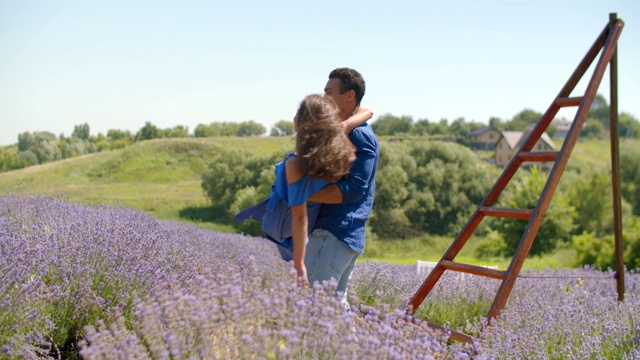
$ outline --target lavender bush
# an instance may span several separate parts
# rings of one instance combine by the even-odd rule
[[[278,358],[308,358],[312,353],[327,358],[352,358],[366,349],[375,357],[397,358],[405,353],[437,354],[444,351],[445,336],[435,334],[424,326],[407,323],[403,314],[383,309],[369,308],[366,315],[360,312],[345,313],[332,294],[336,285],[329,284],[308,289],[298,287],[289,272],[290,266],[280,260],[273,246],[263,239],[206,231],[190,225],[158,221],[141,212],[125,208],[106,206],[92,207],[69,203],[53,198],[2,196],[0,200],[0,248],[2,252],[2,301],[0,308],[2,353],[5,358],[78,357],[77,342],[82,348],[79,354],[84,358],[141,357],[215,357],[274,356]],[[386,346],[372,347],[367,344],[377,341]]]
[[[613,271],[602,271],[586,268],[569,270],[523,271],[511,294],[506,308],[487,326],[485,317],[498,289],[499,281],[485,278],[446,272],[416,313],[417,317],[475,336],[477,340],[470,348],[457,343],[450,347],[450,353],[465,352],[479,359],[586,359],[621,358],[640,359],[640,302],[638,298],[640,287],[640,276],[632,272],[626,274],[626,293],[624,303],[617,302],[616,284]],[[352,286],[363,300],[375,299],[393,307],[403,307],[418,289],[425,277],[416,276],[414,267],[371,262],[358,265],[358,271],[354,273]]]
[[[74,204],[51,198],[4,196],[0,198],[0,270],[2,274],[0,313],[1,340],[6,356],[18,358],[32,358],[39,354],[73,351],[84,325],[93,324],[102,319],[106,324],[115,321],[121,316],[130,317],[134,293],[151,294],[156,286],[169,283],[179,286],[189,281],[203,269],[208,268],[215,272],[234,272],[242,275],[249,262],[248,255],[261,255],[256,263],[265,282],[278,276],[284,268],[271,265],[278,262],[272,248],[262,241],[238,235],[233,236],[204,231],[194,226],[168,222],[160,222],[136,210],[109,206],[91,207]]]
[[[474,344],[449,343],[447,334],[432,331],[420,320],[413,322],[405,315],[405,305],[424,279],[415,273],[415,267],[372,262],[359,263],[354,271],[350,293],[353,312],[345,312],[334,296],[335,282],[305,288],[297,285],[289,264],[282,262],[271,244],[264,239],[206,231],[191,225],[159,221],[139,211],[121,207],[72,205],[60,199],[6,195],[0,198],[0,359],[64,358],[111,359],[253,358],[258,359],[464,359],[468,358],[493,359],[530,358],[566,359],[639,358],[640,314],[638,302],[639,275],[628,272],[626,301],[617,303],[613,274],[590,269],[525,271],[518,280],[505,310],[486,327],[484,319],[499,284],[496,280],[446,273],[415,315],[478,336]]]
[[[558,359],[609,359],[636,358],[640,347],[640,305],[638,295],[639,277],[635,274],[626,274],[627,291],[624,302],[618,303],[613,273],[596,271],[588,269],[558,271],[550,270],[540,273],[527,272],[522,276],[533,276],[518,280],[516,289],[510,299],[508,306],[491,326],[485,328],[477,345],[486,359],[501,358],[525,358],[532,354],[539,354],[539,358]]]
[[[425,326],[411,324],[403,314],[382,309],[363,307],[366,313],[354,312],[346,313],[334,295],[336,284],[318,285],[311,288],[300,288],[292,281],[280,281],[269,288],[261,288],[258,273],[252,282],[242,280],[240,276],[205,273],[191,283],[179,288],[168,284],[157,290],[155,297],[137,301],[135,306],[133,330],[128,330],[123,320],[108,328],[103,325],[86,327],[87,338],[81,343],[80,353],[84,359],[128,358],[186,359],[190,358],[209,359],[355,359],[359,358],[382,359],[434,358],[444,353],[446,336],[436,334]]]

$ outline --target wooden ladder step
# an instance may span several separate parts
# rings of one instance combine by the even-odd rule
[[[527,209],[514,209],[506,208],[490,207],[482,206],[480,209],[480,213],[486,216],[498,217],[505,218],[510,218],[524,220],[530,220],[532,215],[533,210]]]
[[[565,98],[558,98],[555,100],[555,104],[559,106],[560,108],[574,106],[578,106],[581,102],[583,98],[584,97],[567,97]]]
[[[523,162],[527,161],[544,162],[555,162],[558,157],[558,152],[552,151],[542,151],[538,152],[521,152],[517,155],[519,159],[523,161]]]
[[[481,266],[466,264],[459,263],[447,260],[441,260],[440,265],[446,269],[449,270],[483,276],[496,279],[502,280],[504,277],[505,271],[501,270],[493,269]]]
[[[444,332],[449,332],[450,334],[450,339],[451,339],[462,342],[466,342],[472,344],[475,340],[475,338],[469,335],[459,332],[451,330],[439,325],[429,322],[425,322],[429,325],[428,326],[436,330],[438,330]]]

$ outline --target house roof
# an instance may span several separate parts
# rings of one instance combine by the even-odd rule
[[[566,124],[570,124],[573,122],[569,120],[563,117],[564,118],[555,118],[550,122],[553,124],[557,126],[557,125]]]
[[[573,124],[569,122],[569,123],[564,124],[564,123],[559,125],[555,125],[557,130],[560,131],[569,131],[572,125]]]
[[[531,131],[522,132],[518,131],[503,131],[501,136],[504,137],[508,144],[509,148],[513,149],[521,146],[524,141],[529,137]],[[553,149],[555,149],[555,145],[547,133],[543,132],[540,138],[546,144]]]
[[[489,127],[484,127],[473,130],[469,135],[470,136],[479,135],[487,131],[491,130],[495,130],[497,131],[494,127],[488,126]]]
[[[514,148],[518,145],[519,141],[522,136],[523,132],[517,131],[502,131],[501,133],[507,142],[510,148]]]
[[[543,142],[553,149],[555,149],[555,146],[553,142],[549,136],[546,132],[543,132],[540,138]],[[522,134],[520,141],[518,142],[518,146],[521,146],[524,141],[528,138],[531,132],[532,131],[527,131]]]

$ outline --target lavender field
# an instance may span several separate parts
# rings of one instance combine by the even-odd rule
[[[304,288],[297,286],[290,265],[281,261],[272,245],[263,239],[204,230],[192,225],[158,220],[142,212],[124,207],[78,205],[54,198],[0,195],[0,359],[17,359],[407,359],[640,359],[640,277],[633,272],[626,273],[627,289],[625,302],[617,303],[613,273],[587,269],[523,271],[501,316],[486,327],[483,320],[499,283],[495,280],[446,274],[415,315],[478,336],[474,345],[448,341],[447,333],[435,332],[421,322],[413,323],[405,315],[404,306],[423,280],[412,267],[373,262],[360,262],[354,271],[349,296],[353,311],[346,313],[333,295],[334,283]]]

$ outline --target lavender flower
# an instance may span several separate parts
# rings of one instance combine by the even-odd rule
[[[416,313],[417,320],[407,316],[404,307],[425,278],[416,275],[415,267],[373,262],[360,262],[353,273],[349,295],[353,312],[345,312],[335,296],[335,281],[304,288],[297,286],[290,264],[281,261],[274,246],[264,239],[204,230],[192,225],[160,221],[133,209],[110,206],[84,206],[53,198],[0,195],[0,358],[15,359],[61,358],[75,353],[86,359],[252,358],[261,359],[441,359],[564,358],[568,359],[637,358],[640,339],[639,275],[633,272],[626,273],[627,291],[625,302],[617,303],[613,273],[590,269],[525,271],[517,281],[505,309],[488,326],[484,318],[500,284],[495,280],[446,272]],[[432,331],[420,318],[477,336],[474,344],[450,343],[446,333]]]

